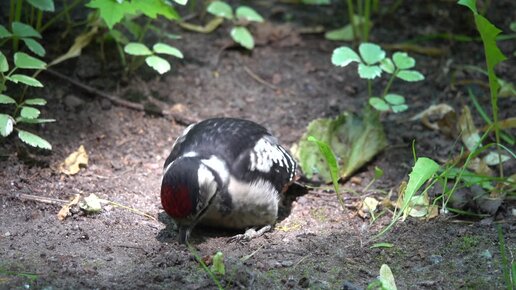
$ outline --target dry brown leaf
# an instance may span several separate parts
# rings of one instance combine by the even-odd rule
[[[74,199],[67,204],[63,206],[60,210],[57,215],[58,219],[62,221],[63,220],[70,216],[70,208],[73,206],[77,205],[80,199],[80,195],[78,194],[77,193],[74,197]]]
[[[98,26],[93,26],[90,31],[84,33],[76,37],[74,43],[66,53],[58,57],[48,64],[48,67],[55,65],[71,58],[77,57],[77,56],[81,55],[82,49],[88,45],[92,41],[93,37],[97,34],[98,30]]]
[[[80,170],[81,166],[87,166],[88,164],[88,155],[83,145],[81,145],[78,150],[72,153],[66,158],[64,162],[59,165],[59,170],[60,172],[68,175],[72,175],[77,174]]]
[[[480,142],[481,136],[480,138],[479,130],[475,127],[471,113],[471,112],[468,106],[464,106],[461,111],[461,113],[459,116],[457,125],[458,127],[458,131],[460,132],[462,141],[466,148],[471,152],[475,151],[478,146],[480,146]]]
[[[425,110],[412,117],[410,120],[412,121],[419,120],[427,127],[434,130],[439,130],[440,128],[438,122],[431,122],[429,118],[440,120],[444,118],[447,114],[455,111],[450,105],[442,103],[437,105],[432,105]]]

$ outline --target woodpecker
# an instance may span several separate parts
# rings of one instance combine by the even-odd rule
[[[270,229],[277,219],[280,196],[294,180],[296,163],[290,154],[266,128],[252,121],[233,118],[212,118],[193,124],[186,128],[173,144],[171,153],[165,161],[161,187],[161,203],[166,213],[173,218],[179,229],[179,242],[186,243],[193,228],[198,224],[239,230],[250,229],[245,235],[238,235],[237,238],[250,238],[249,234],[253,232],[253,227],[264,227],[257,233],[261,234]]]

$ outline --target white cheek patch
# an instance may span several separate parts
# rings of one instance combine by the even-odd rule
[[[197,174],[198,176],[199,191],[199,196],[204,199],[205,202],[199,202],[197,205],[197,211],[204,209],[200,207],[207,206],[207,201],[209,201],[215,193],[217,189],[217,184],[213,175],[210,169],[205,166],[202,163],[199,167]]]
[[[220,177],[223,184],[227,184],[229,177],[229,172],[228,170],[225,162],[219,158],[213,155],[208,159],[205,159],[201,160],[202,163],[210,168],[215,172],[219,174]]]

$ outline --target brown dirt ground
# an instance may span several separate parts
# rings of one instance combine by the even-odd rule
[[[177,243],[173,223],[163,214],[158,195],[163,164],[175,139],[185,127],[166,118],[115,106],[64,81],[43,73],[44,89],[35,91],[35,95],[47,98],[50,104],[43,110],[43,116],[57,119],[56,123],[41,126],[36,131],[53,143],[52,153],[18,150],[20,144],[13,137],[0,144],[2,152],[26,152],[8,156],[0,165],[0,289],[212,289],[216,286],[187,248]],[[247,243],[227,243],[234,233],[200,228],[193,233],[192,243],[199,255],[209,256],[220,250],[224,253],[227,274],[219,279],[224,288],[267,289],[361,289],[376,278],[382,263],[391,266],[399,289],[499,289],[504,287],[496,223],[491,219],[466,221],[450,215],[430,221],[409,219],[375,242],[370,238],[389,222],[392,215],[388,213],[374,222],[359,217],[353,207],[342,210],[332,192],[314,188],[306,194],[288,198],[281,219],[273,231]],[[96,45],[91,46],[81,58],[62,64],[54,69],[99,89],[122,96],[155,97],[189,119],[225,116],[247,118],[263,124],[272,130],[284,144],[289,146],[299,139],[308,123],[315,118],[333,116],[344,110],[359,112],[366,94],[365,84],[357,78],[354,69],[340,69],[331,65],[329,56],[338,43],[325,41],[320,34],[296,34],[299,28],[322,24],[328,27],[338,27],[343,7],[304,7],[275,4],[272,10],[265,1],[255,5],[277,25],[289,17],[294,30],[283,36],[277,31],[266,31],[264,40],[251,53],[237,49],[220,50],[227,36],[225,28],[208,35],[194,34],[179,30],[171,24],[163,23],[162,29],[183,35],[183,39],[172,42],[185,53],[185,60],[173,62],[173,72],[159,76],[144,67],[128,79],[121,79],[118,61],[101,66]],[[354,183],[346,181],[344,196],[349,204],[365,194],[381,196],[407,178],[412,162],[411,141],[415,138],[418,155],[442,160],[459,150],[453,140],[407,119],[432,104],[446,102],[458,108],[469,101],[463,87],[450,86],[450,64],[484,65],[481,42],[455,43],[444,40],[435,40],[421,43],[446,49],[448,53],[437,58],[414,53],[418,67],[428,78],[423,82],[412,84],[395,83],[395,88],[409,99],[410,109],[404,113],[383,116],[390,146],[358,174]],[[445,1],[417,6],[405,2],[395,15],[383,16],[373,30],[372,40],[381,43],[397,43],[423,34],[446,32],[475,35],[466,10]],[[107,205],[98,215],[76,214],[62,222],[56,218],[61,206],[19,199],[22,193],[65,200],[78,193],[84,195],[95,194],[102,198],[141,210],[157,220],[150,219],[121,208]],[[56,170],[57,164],[82,144],[90,155],[89,166],[74,176],[64,176]],[[516,19],[516,5],[511,1],[493,1],[487,15],[506,32],[510,21]],[[512,260],[515,250],[515,222],[509,214],[515,207],[507,202],[493,220],[499,222]],[[514,57],[497,67],[500,77],[514,80],[516,61]],[[366,193],[360,191],[371,180],[374,166],[380,166],[387,174]],[[502,49],[509,56],[516,50],[514,42],[502,42]],[[394,247],[386,249],[370,249],[377,241],[393,243]],[[489,103],[486,89],[475,87],[486,107]],[[514,100],[501,100],[502,111],[514,108]],[[247,72],[246,68],[269,84],[260,83]]]

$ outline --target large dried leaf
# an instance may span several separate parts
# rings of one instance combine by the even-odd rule
[[[307,136],[312,136],[325,143],[329,144],[338,160],[340,167],[340,177],[343,179],[350,177],[353,173],[369,161],[387,145],[385,134],[382,126],[374,112],[364,114],[363,118],[346,113],[339,116],[334,119],[324,118],[315,120],[310,123],[306,132],[298,143],[294,146],[292,150],[300,162],[303,172],[309,179],[318,174],[323,182],[331,182],[331,174],[323,156],[316,144],[307,140]]]
[[[80,167],[83,166],[87,166],[88,164],[88,155],[83,145],[81,145],[78,150],[72,153],[66,158],[64,162],[59,165],[59,168],[60,172],[68,175],[72,175],[76,174],[80,171]]]
[[[82,49],[88,45],[92,40],[98,31],[98,26],[93,26],[91,30],[80,35],[76,37],[73,45],[69,49],[66,53],[53,60],[47,67],[54,65],[74,57],[81,55]]]

